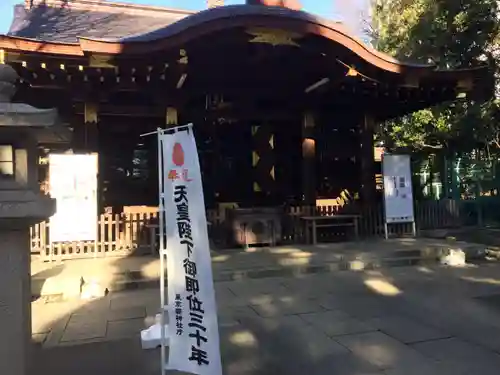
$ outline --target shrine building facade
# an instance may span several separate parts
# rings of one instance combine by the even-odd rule
[[[483,99],[491,94],[486,67],[477,67],[460,70],[438,70],[436,66],[403,63],[373,49],[350,34],[343,25],[302,11],[297,3],[282,1],[249,1],[243,5],[215,6],[199,12],[90,0],[26,0],[25,4],[16,6],[14,20],[9,33],[0,36],[0,62],[13,66],[21,78],[15,100],[43,108],[57,108],[61,118],[72,131],[72,142],[45,144],[41,153],[72,150],[76,153],[98,152],[99,158],[99,208],[157,204],[157,154],[155,137],[140,137],[156,129],[193,123],[199,151],[207,207],[214,207],[222,203],[235,202],[241,207],[282,205],[285,201],[313,205],[318,198],[334,199],[346,191],[365,202],[377,200],[375,176],[378,168],[374,159],[374,128],[382,121],[444,102],[464,98]]]

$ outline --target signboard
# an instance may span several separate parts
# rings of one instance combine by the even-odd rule
[[[411,171],[410,159],[409,155],[399,155],[383,154],[382,163],[382,167],[384,187],[384,195],[385,221],[387,224],[396,223],[403,223],[414,222],[414,214]]]
[[[50,154],[49,159],[49,189],[51,197],[56,199],[56,212],[50,219],[50,242],[91,241],[97,241],[97,181],[98,163],[97,154]]]
[[[199,161],[194,135],[190,126],[174,129],[172,133],[159,132],[159,143],[161,172],[160,177],[160,229],[162,260],[167,252],[168,306],[169,322],[167,335],[169,339],[169,356],[167,365],[162,369],[174,370],[203,375],[222,375],[217,316],[204,200]],[[164,238],[168,239],[166,250],[163,248]],[[164,347],[162,347],[162,357],[164,357]]]

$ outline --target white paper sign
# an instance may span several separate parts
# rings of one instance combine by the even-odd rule
[[[382,163],[382,168],[384,184],[385,223],[397,223],[414,222],[414,215],[411,172],[410,158],[409,155],[399,155],[383,154]]]
[[[49,232],[51,242],[92,241],[97,240],[97,181],[98,159],[96,154],[49,154],[49,189],[51,197],[56,199],[56,212],[50,219]]]
[[[170,340],[170,345],[167,369],[183,371],[203,375],[222,375],[216,304],[212,273],[205,208],[199,161],[196,145],[192,130],[181,130],[171,134],[159,134],[163,155],[163,190],[167,244],[168,309],[169,317],[168,336]]]

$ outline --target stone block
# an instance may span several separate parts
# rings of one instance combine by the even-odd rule
[[[297,298],[293,296],[278,296],[278,295],[266,301],[264,300],[257,304],[251,304],[251,306],[257,313],[259,315],[263,317],[273,317],[311,313],[320,311],[324,311],[324,310],[317,301],[303,298]]]
[[[141,330],[144,329],[144,323],[142,318],[137,318],[133,319],[130,319],[118,321],[111,321],[107,322],[107,326],[106,339],[112,340],[133,337],[139,337]]]
[[[85,340],[100,338],[104,338],[106,334],[107,323],[104,317],[96,314],[92,316],[86,315],[75,315],[71,316],[61,339],[62,342]]]
[[[406,366],[411,367],[417,364],[421,365],[427,361],[425,357],[414,350],[394,339],[380,332],[370,332],[337,337],[335,340],[347,348],[357,356],[365,360],[382,369],[388,369]]]
[[[107,320],[110,321],[128,320],[133,319],[139,319],[144,320],[146,315],[146,311],[144,307],[129,307],[131,308],[126,308],[115,310],[109,310],[107,314]]]
[[[347,314],[339,311],[325,311],[321,312],[306,314],[301,314],[300,317],[309,324],[331,337],[350,334],[374,331],[377,329],[367,323],[351,317]]]
[[[403,343],[407,344],[439,339],[449,337],[449,334],[430,326],[424,325],[410,318],[396,315],[391,315],[372,319],[367,322],[370,326],[383,332]]]
[[[32,334],[32,342],[37,345],[42,345],[45,341],[47,338],[47,333],[34,333],[36,334]]]
[[[388,369],[384,371],[384,375],[423,375],[421,374],[430,375],[472,375],[465,370],[466,369],[455,367],[451,367],[441,363],[432,361],[424,361],[426,362],[415,363],[411,363],[400,365],[394,368]]]
[[[338,310],[346,312],[352,317],[362,320],[386,315],[391,312],[396,302],[390,298],[371,295],[356,295],[352,296],[348,295],[337,294],[330,296],[326,296],[318,301],[322,307],[327,310]]]
[[[61,295],[65,299],[71,299],[80,297],[81,289],[83,282],[82,278],[79,276],[62,276],[56,276],[45,279],[44,280],[32,281],[32,288],[35,286],[40,292],[40,296]]]
[[[386,375],[378,367],[351,353],[346,354],[331,356],[324,358],[316,362],[312,362],[306,372],[316,375]]]
[[[223,359],[223,366],[224,368],[223,373],[226,375],[253,375],[258,373],[258,367],[256,364],[254,359],[242,358],[237,359],[233,360],[230,359],[226,360]]]
[[[301,350],[301,355],[306,357],[310,360],[318,360],[333,355],[339,355],[350,353],[346,348],[326,335],[325,333],[315,327],[308,324],[297,315],[268,319],[257,320],[265,330],[268,337],[272,340],[279,342],[291,341],[295,346]]]
[[[254,309],[248,306],[239,306],[237,307],[222,307],[218,308],[218,321],[219,327],[222,327],[238,325],[242,319],[249,318],[257,318],[258,316]]]
[[[118,310],[126,308],[139,307],[149,307],[156,306],[155,308],[160,308],[160,294],[159,290],[155,288],[150,290],[144,290],[128,291],[112,293],[110,295],[110,306],[111,310]]]
[[[284,284],[285,278],[265,278],[267,279],[253,280],[247,280],[244,282],[234,282],[230,284],[229,288],[235,296],[250,299],[250,300],[256,297],[267,294],[280,295],[285,294],[287,290]]]
[[[498,374],[500,366],[500,355],[497,353],[484,348],[462,340],[458,338],[447,338],[449,339],[438,340],[420,343],[413,345],[416,350],[425,355],[449,366],[459,371],[466,370],[468,374],[474,374],[491,375]]]

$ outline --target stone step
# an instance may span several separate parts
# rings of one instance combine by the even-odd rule
[[[446,254],[449,249],[460,249],[465,252],[468,261],[485,258],[486,250],[484,246],[475,244],[451,244],[422,247],[418,249],[412,248],[389,251],[383,254],[369,252],[348,254],[337,257],[335,261],[327,261],[319,259],[309,264],[304,264],[292,259],[285,265],[268,264],[257,267],[236,266],[231,269],[221,269],[214,267],[214,281],[216,282],[274,277],[295,277],[309,274],[348,271],[352,272],[395,267],[437,264],[442,255]],[[160,270],[158,266],[155,272],[146,274],[139,270],[129,270],[109,271],[109,269],[102,270],[101,274],[86,274],[84,270],[77,274],[68,275],[63,273],[52,277],[44,278],[32,277],[32,292],[34,298],[42,298],[47,301],[75,298],[79,297],[82,285],[94,281],[98,282],[101,287],[111,292],[135,289],[156,288],[159,284]]]

